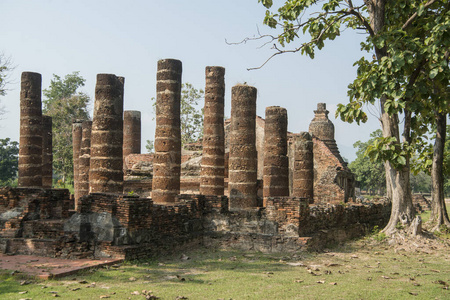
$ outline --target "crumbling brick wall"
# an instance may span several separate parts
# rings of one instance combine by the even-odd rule
[[[317,138],[313,138],[314,166],[314,203],[326,203],[337,204],[347,202],[354,196],[354,176],[348,168],[331,151],[324,142]]]
[[[45,243],[40,240],[33,241],[33,247],[39,247],[41,255],[76,257],[93,255],[93,245],[96,244],[97,255],[107,254],[127,258],[139,258],[171,251],[184,245],[210,245],[268,252],[277,251],[296,251],[306,247],[319,248],[330,242],[342,241],[365,233],[376,225],[383,226],[389,218],[390,203],[347,205],[320,205],[308,206],[308,198],[280,197],[267,197],[267,207],[229,211],[227,196],[178,195],[175,204],[168,205],[154,204],[151,199],[134,196],[100,193],[95,193],[81,197],[77,213],[68,218],[68,210],[55,209],[58,203],[67,203],[68,190],[12,189],[2,189],[0,193],[0,209],[5,210],[3,205],[25,205],[24,213],[19,215],[22,219],[15,223],[16,229],[23,229],[24,237],[35,239],[52,239]],[[18,241],[3,247],[5,239],[18,236],[8,236],[3,229],[0,233],[0,249],[26,254],[26,241]],[[28,221],[21,222],[26,217]]]

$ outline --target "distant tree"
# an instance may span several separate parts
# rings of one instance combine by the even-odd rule
[[[410,182],[411,186],[411,189],[413,193],[430,193],[431,189],[431,176],[422,171],[419,171],[421,172],[411,174],[411,178]]]
[[[370,134],[371,139],[366,142],[357,141],[352,147],[357,148],[356,156],[357,155],[356,159],[349,164],[349,167],[356,176],[357,180],[360,182],[360,189],[367,191],[371,194],[376,193],[384,193],[386,186],[384,163],[380,162],[372,161],[365,153],[368,147],[374,142],[375,138],[380,137],[382,134],[381,130],[377,130]]]
[[[8,78],[10,74],[10,73],[14,68],[12,65],[11,60],[8,56],[7,58],[3,53],[0,53],[0,96],[5,96],[6,94],[6,86],[8,82]],[[5,110],[3,106],[0,104],[0,119],[3,114],[5,114]]]
[[[43,102],[44,106],[43,113],[52,117],[53,127],[53,168],[56,175],[58,175],[63,186],[73,183],[73,165],[72,142],[72,122],[76,119],[89,119],[88,106],[90,102],[90,97],[82,92],[76,92],[80,87],[84,86],[85,79],[80,76],[78,71],[67,75],[63,79],[59,76],[54,74],[49,87],[42,92],[46,98]]]
[[[153,153],[154,151],[154,142],[151,140],[146,140],[146,144],[145,148],[147,149],[148,153]]]
[[[442,224],[450,228],[450,222],[445,203],[445,195],[450,195],[450,125],[446,125],[446,118],[438,118],[435,129],[434,145],[423,141],[418,147],[418,156],[413,165],[415,173],[423,172],[431,176],[431,183],[432,209],[429,224],[433,230],[440,230]]]
[[[180,114],[181,122],[181,135],[182,145],[194,142],[203,137],[203,109],[197,109],[200,100],[204,99],[204,92],[202,89],[198,90],[190,83],[186,83],[182,85],[181,96],[181,110]]]
[[[446,226],[446,230],[450,230],[450,221],[445,202],[445,177],[449,177],[450,173],[450,169],[448,165],[449,160],[448,157],[450,155],[449,142],[450,137],[448,133],[449,131],[449,126],[446,126],[447,114],[435,111],[434,115],[436,122],[436,135],[433,149],[431,175],[432,187],[431,191],[432,195],[432,210],[430,216],[430,223],[434,230],[441,231],[442,226]],[[445,158],[447,155],[447,161]]]
[[[181,91],[180,117],[181,127],[181,141],[182,145],[190,143],[195,142],[200,139],[203,135],[203,109],[198,109],[199,102],[204,98],[204,91],[201,89],[196,89],[192,84],[188,83],[183,83]],[[153,104],[153,110],[156,115],[156,103],[155,98],[152,98]]]
[[[12,184],[14,180],[17,176],[18,166],[18,160],[19,146],[18,142],[14,141],[10,141],[10,138],[6,138],[4,139],[0,139],[0,186],[8,186]]]

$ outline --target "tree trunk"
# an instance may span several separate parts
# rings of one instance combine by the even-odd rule
[[[444,150],[446,135],[446,114],[436,112],[435,116],[437,128],[436,131],[436,137],[433,152],[431,175],[432,185],[431,195],[432,201],[432,208],[430,218],[430,224],[433,231],[439,230],[441,225],[444,225],[450,228],[450,222],[446,208],[445,203],[443,170]]]
[[[413,220],[415,213],[412,202],[410,182],[410,170],[409,157],[406,157],[406,164],[402,169],[398,170],[388,162],[385,163],[387,190],[389,190],[389,185],[390,183],[392,208],[390,219],[383,232],[390,235],[397,230],[397,224],[400,222],[402,226],[409,226]],[[397,115],[389,116],[384,110],[384,105],[386,98],[382,97],[380,100],[382,112],[382,129],[384,137],[395,137],[398,142],[400,142],[399,128],[398,124],[399,124]],[[409,128],[405,128],[403,136],[408,142],[409,132]]]
[[[414,217],[414,213],[411,196],[409,158],[407,157],[405,166],[400,170],[395,169],[390,162],[385,162],[386,178],[386,187],[387,195],[391,197],[392,207],[390,219],[387,225],[382,231],[388,235],[396,231],[396,226],[399,221],[405,226],[410,225]],[[385,7],[387,0],[364,0],[368,10],[371,26],[374,34],[377,35],[383,31],[385,22]],[[384,107],[387,97],[382,95],[380,99],[381,113],[381,118],[383,137],[395,137],[398,143],[400,143],[400,139],[399,122],[397,114],[389,115],[385,112]],[[374,45],[376,56],[379,62],[384,57],[388,55],[385,47],[379,48]],[[409,136],[409,128],[404,129],[404,135]]]
[[[389,236],[397,230],[397,224],[400,222],[402,226],[409,226],[413,220],[415,214],[412,201],[409,177],[410,173],[409,163],[409,159],[407,159],[407,164],[400,170],[395,169],[389,162],[389,172],[385,175],[390,177],[392,188],[392,204],[391,215],[388,223],[382,231]]]

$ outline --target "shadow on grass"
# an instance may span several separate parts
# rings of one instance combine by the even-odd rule
[[[1,295],[4,294],[13,293],[17,294],[22,291],[26,289],[26,286],[22,286],[19,282],[25,281],[29,281],[33,283],[41,282],[41,280],[30,280],[30,276],[20,273],[14,273],[13,274],[11,270],[0,270],[0,299],[2,298]]]
[[[160,257],[156,259],[146,260],[137,260],[124,262],[119,268],[107,267],[109,268],[99,268],[95,270],[83,271],[71,277],[83,278],[88,281],[105,282],[112,282],[116,281],[125,282],[150,282],[154,283],[163,282],[168,282],[188,284],[204,284],[212,281],[201,278],[208,274],[216,271],[225,272],[233,272],[253,274],[268,274],[279,273],[291,270],[292,267],[286,264],[287,261],[299,261],[303,259],[297,254],[273,254],[253,253],[238,251],[207,249],[198,249],[188,251],[184,259],[180,259],[180,256]]]

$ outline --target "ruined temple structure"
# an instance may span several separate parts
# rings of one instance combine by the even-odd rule
[[[346,162],[342,158],[337,147],[334,135],[335,132],[333,123],[328,118],[328,111],[325,103],[318,103],[317,108],[314,112],[315,115],[309,126],[309,132],[312,136],[313,142],[314,168],[314,201],[320,203],[332,203],[337,204],[341,202],[347,202],[354,197],[355,185],[355,177],[349,169]]]
[[[231,119],[224,121],[225,69],[221,67],[206,67],[204,140],[180,147],[180,99],[182,64],[179,60],[166,59],[158,61],[155,154],[140,154],[140,112],[124,112],[124,78],[111,74],[97,74],[93,121],[77,121],[73,126],[74,159],[77,182],[75,200],[66,189],[50,189],[43,179],[49,175],[42,165],[48,152],[48,120],[43,119],[41,112],[41,74],[27,72],[22,75],[19,171],[19,188],[0,188],[0,252],[72,258],[95,257],[141,258],[195,246],[234,248],[267,252],[318,249],[331,242],[339,242],[365,233],[376,225],[383,226],[389,218],[390,202],[364,204],[353,202],[354,178],[339,154],[334,137],[334,130],[324,103],[319,103],[308,132],[292,133],[287,131],[287,110],[274,105],[266,109],[266,119],[256,116],[256,88],[241,83],[231,88],[232,102]]]

